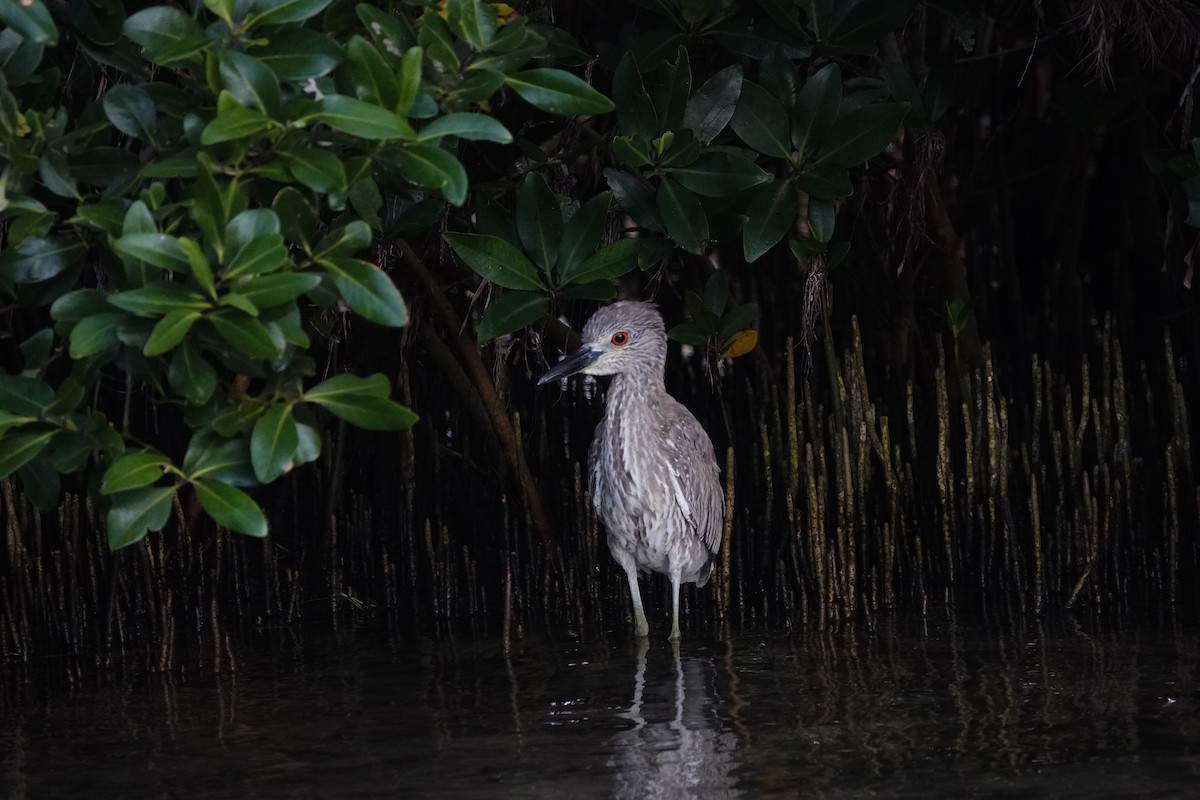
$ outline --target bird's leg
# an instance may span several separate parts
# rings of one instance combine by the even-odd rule
[[[672,631],[670,636],[670,640],[677,643],[681,638],[679,626],[679,605],[680,583],[680,575],[677,571],[673,571],[670,578],[672,587]]]
[[[649,634],[649,628],[642,602],[638,580],[637,569],[631,557],[617,559],[624,569],[627,575],[634,612],[635,622],[635,632],[639,638],[647,638]]]

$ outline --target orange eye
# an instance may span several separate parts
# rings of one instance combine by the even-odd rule
[[[613,334],[611,338],[612,343],[617,346],[624,346],[629,340],[629,333],[624,331],[620,331]]]

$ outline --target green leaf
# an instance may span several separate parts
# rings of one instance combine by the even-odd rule
[[[668,234],[681,248],[698,254],[709,237],[708,220],[703,208],[694,194],[670,179],[663,179],[657,192],[658,212],[666,226]]]
[[[0,372],[0,409],[19,415],[40,416],[46,408],[55,401],[55,391],[42,380],[22,375],[10,375]]]
[[[678,130],[681,126],[687,100],[691,92],[691,70],[687,50],[681,44],[677,51],[677,59],[674,64],[666,63],[658,68],[658,79],[652,89],[652,99],[659,118],[659,129],[655,134]]]
[[[281,355],[282,349],[264,325],[253,317],[238,309],[223,309],[206,317],[217,332],[219,336],[241,353],[252,358],[271,360],[277,359]]]
[[[796,177],[796,186],[801,190],[815,197],[833,199],[852,196],[854,190],[847,168],[825,167],[807,170]]]
[[[158,233],[135,233],[122,236],[113,243],[114,249],[121,255],[134,258],[165,270],[186,272],[188,268],[188,259],[175,237]]]
[[[268,40],[250,51],[282,81],[303,81],[328,75],[343,61],[344,55],[338,43],[331,37],[310,29],[299,28],[274,31]]]
[[[168,352],[176,347],[186,336],[195,322],[201,318],[202,314],[197,311],[177,310],[168,313],[157,322],[149,338],[143,348],[143,354],[148,357],[152,357]]]
[[[179,238],[178,243],[185,255],[192,275],[205,293],[210,297],[215,296],[215,286],[212,268],[207,256],[201,247],[195,240],[187,238]]]
[[[109,303],[117,307],[140,316],[158,316],[174,311],[203,311],[209,307],[209,302],[201,295],[187,289],[181,284],[160,280],[151,282],[140,288],[114,294],[109,297]]]
[[[460,205],[464,202],[468,186],[467,175],[461,163],[450,153],[439,146],[431,144],[416,144],[400,149],[397,154],[401,164],[404,177],[413,183],[428,188],[441,190],[447,201],[456,206]]]
[[[354,311],[370,321],[389,327],[402,327],[408,323],[408,311],[403,299],[392,280],[377,265],[351,258],[330,258],[319,261],[333,276],[335,285],[347,305]]]
[[[336,130],[364,139],[375,140],[386,140],[391,139],[412,140],[416,134],[408,123],[394,113],[378,106],[352,98],[340,95],[328,95],[318,102],[319,111],[304,118],[323,122]]]
[[[618,64],[613,75],[613,95],[616,100],[616,111],[619,129],[622,133],[648,140],[652,139],[660,133],[658,115],[650,98],[632,52],[627,52]]]
[[[539,68],[508,74],[505,83],[527,102],[546,112],[565,116],[606,113],[614,109],[614,104],[584,81],[571,73],[551,68]]]
[[[757,166],[749,155],[735,150],[713,150],[702,154],[688,166],[670,169],[671,177],[684,187],[702,196],[715,197],[729,197],[768,180],[768,174]]]
[[[418,44],[423,48],[425,54],[431,61],[441,64],[448,74],[457,74],[460,70],[460,61],[456,51],[454,37],[446,21],[442,19],[436,8],[427,8],[419,23]]]
[[[833,235],[836,219],[836,213],[833,201],[814,197],[810,197],[808,205],[808,214],[809,228],[814,239],[822,244],[827,244]]]
[[[571,282],[578,267],[596,248],[605,226],[612,196],[612,192],[602,192],[582,205],[576,213],[564,224],[556,262],[556,269],[562,283]]]
[[[69,352],[70,357],[77,360],[102,352],[118,343],[118,328],[126,319],[126,315],[121,313],[106,313],[84,318],[71,330]]]
[[[516,222],[518,233],[525,251],[548,276],[556,260],[563,229],[562,214],[558,201],[541,176],[535,172],[530,172],[526,177],[517,199]]]
[[[895,136],[900,125],[910,108],[907,103],[878,103],[850,110],[837,119],[813,162],[813,166],[851,167],[862,163],[883,151]]]
[[[666,232],[656,209],[655,192],[637,177],[626,172],[608,168],[604,173],[618,205],[642,228],[656,232]]]
[[[683,118],[683,127],[691,129],[698,140],[706,145],[725,129],[733,115],[741,93],[743,78],[743,71],[741,65],[732,65],[721,70],[706,81],[687,102]]]
[[[359,427],[372,430],[396,430],[410,428],[418,418],[413,412],[387,398],[388,388],[386,378],[378,374],[366,378],[345,374],[328,379],[303,394],[304,400],[323,406],[337,416]]]
[[[300,245],[306,252],[310,252],[317,239],[320,232],[315,210],[306,197],[294,187],[289,186],[282,189],[276,196],[272,204],[272,208],[280,219],[281,233],[289,243]]]
[[[252,486],[258,483],[250,462],[249,440],[244,437],[225,438],[207,426],[194,432],[184,457],[182,468],[189,480],[207,478],[239,486]]]
[[[520,250],[499,237],[479,234],[447,233],[442,236],[458,256],[480,276],[502,287],[517,290],[540,291],[545,289],[537,268]]]
[[[600,280],[611,280],[629,273],[639,266],[639,248],[637,239],[620,239],[600,249],[587,258],[574,273],[571,279],[572,284],[585,284]]]
[[[112,504],[107,516],[108,542],[111,550],[117,550],[141,541],[150,530],[161,530],[169,519],[174,496],[178,488],[177,484],[169,486],[133,489],[112,495]]]
[[[0,278],[15,284],[27,284],[50,280],[64,273],[75,264],[84,252],[84,244],[78,241],[67,241],[54,237],[40,238],[27,238],[14,248],[5,248],[0,254]]]
[[[101,479],[100,494],[108,494],[148,486],[160,480],[171,465],[171,460],[162,455],[144,450],[123,455],[114,461],[112,465],[105,471]]]
[[[186,339],[173,353],[168,371],[168,379],[171,389],[178,394],[183,396],[192,404],[198,406],[206,404],[215,392],[217,378],[215,369],[201,354],[199,348]]]
[[[206,146],[253,136],[268,130],[277,123],[256,109],[234,106],[223,110],[202,129],[200,137],[201,144]]]
[[[167,6],[154,6],[133,14],[125,21],[123,29],[126,36],[146,48],[147,56],[157,64],[165,64],[186,59],[209,47],[210,41],[204,34],[199,25],[192,17],[175,8]]]
[[[360,36],[355,35],[351,38],[346,47],[346,64],[358,98],[369,103],[390,109],[395,107],[399,98],[399,88],[396,76],[377,49]]]
[[[0,4],[0,20],[26,40],[36,44],[54,46],[58,40],[58,31],[53,19],[45,3],[16,0],[3,0]]]
[[[5,435],[0,440],[0,478],[7,476],[40,454],[46,447],[56,432],[54,429],[47,431],[19,431]]]
[[[269,233],[252,238],[234,252],[223,272],[223,279],[228,280],[238,277],[256,275],[275,271],[291,262],[282,237],[279,233]]]
[[[331,0],[253,0],[250,11],[247,15],[247,27],[262,25],[279,25],[305,21],[314,17],[328,6]]]
[[[780,158],[786,158],[790,155],[789,142],[789,126],[786,112],[780,102],[759,85],[748,80],[743,80],[737,108],[731,119],[732,128],[742,140],[760,153]]]
[[[481,51],[486,49],[496,34],[498,24],[496,11],[491,4],[477,0],[447,0],[445,4],[448,25],[457,36],[477,50]]]
[[[786,180],[776,180],[757,189],[747,209],[748,221],[743,231],[743,247],[745,260],[749,263],[754,262],[781,240],[793,224],[795,217],[795,202],[790,182]]]
[[[478,344],[482,346],[499,337],[521,329],[535,322],[547,313],[550,307],[549,298],[539,292],[511,291],[491,302],[484,311],[479,327],[477,338]]]
[[[118,85],[108,89],[103,98],[102,103],[106,118],[121,132],[133,137],[142,139],[153,144],[157,138],[156,108],[153,100],[147,92],[138,87],[127,85]]]
[[[478,141],[487,141],[505,144],[513,142],[513,137],[505,126],[493,117],[479,113],[451,113],[437,119],[416,133],[418,141],[426,141],[447,136],[456,136],[463,139]]]
[[[318,275],[309,273],[283,272],[273,274],[257,276],[246,282],[237,285],[234,291],[258,309],[269,309],[289,303],[305,293],[314,289],[322,282]]]
[[[255,109],[268,116],[272,116],[279,112],[280,104],[280,89],[278,79],[269,67],[254,57],[235,50],[227,49],[220,52],[219,61],[219,71],[224,87],[242,106]]]
[[[360,220],[354,220],[349,223],[332,231],[320,240],[314,251],[314,259],[319,260],[333,257],[350,256],[366,248],[372,242],[372,233],[370,227]]]
[[[216,480],[200,479],[192,482],[201,505],[213,520],[232,531],[257,538],[265,538],[268,532],[266,519],[260,507],[243,490]]]
[[[423,51],[421,47],[414,46],[407,49],[401,58],[401,65],[397,75],[397,83],[398,93],[395,108],[396,112],[401,115],[408,115],[419,92],[422,75]]]
[[[793,145],[801,155],[818,146],[825,140],[839,113],[842,99],[842,81],[840,68],[836,62],[831,62],[812,76],[798,94],[792,117],[791,140]]]
[[[299,441],[296,422],[293,415],[293,405],[276,405],[262,415],[256,423],[251,436],[250,446],[251,462],[258,480],[264,484],[269,483],[292,468]]]
[[[279,152],[288,170],[296,180],[311,189],[321,194],[336,193],[345,193],[347,186],[347,178],[342,160],[335,154],[325,150],[308,149],[304,150],[286,151]]]

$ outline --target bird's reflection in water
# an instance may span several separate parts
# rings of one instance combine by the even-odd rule
[[[648,666],[649,644],[644,638],[638,645],[632,702],[628,710],[618,715],[632,725],[613,737],[611,766],[614,770],[613,798],[719,798],[740,796],[733,774],[737,739],[734,733],[723,728],[714,689],[716,670],[711,658],[692,656],[681,657],[678,642],[669,647],[669,654],[659,649]]]

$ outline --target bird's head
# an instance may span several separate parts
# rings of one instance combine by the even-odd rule
[[[661,378],[666,352],[665,327],[661,316],[653,304],[635,301],[619,301],[598,310],[585,324],[581,337],[584,343],[577,351],[561,360],[537,381],[541,385],[579,372],[592,375],[610,375],[639,372]]]

